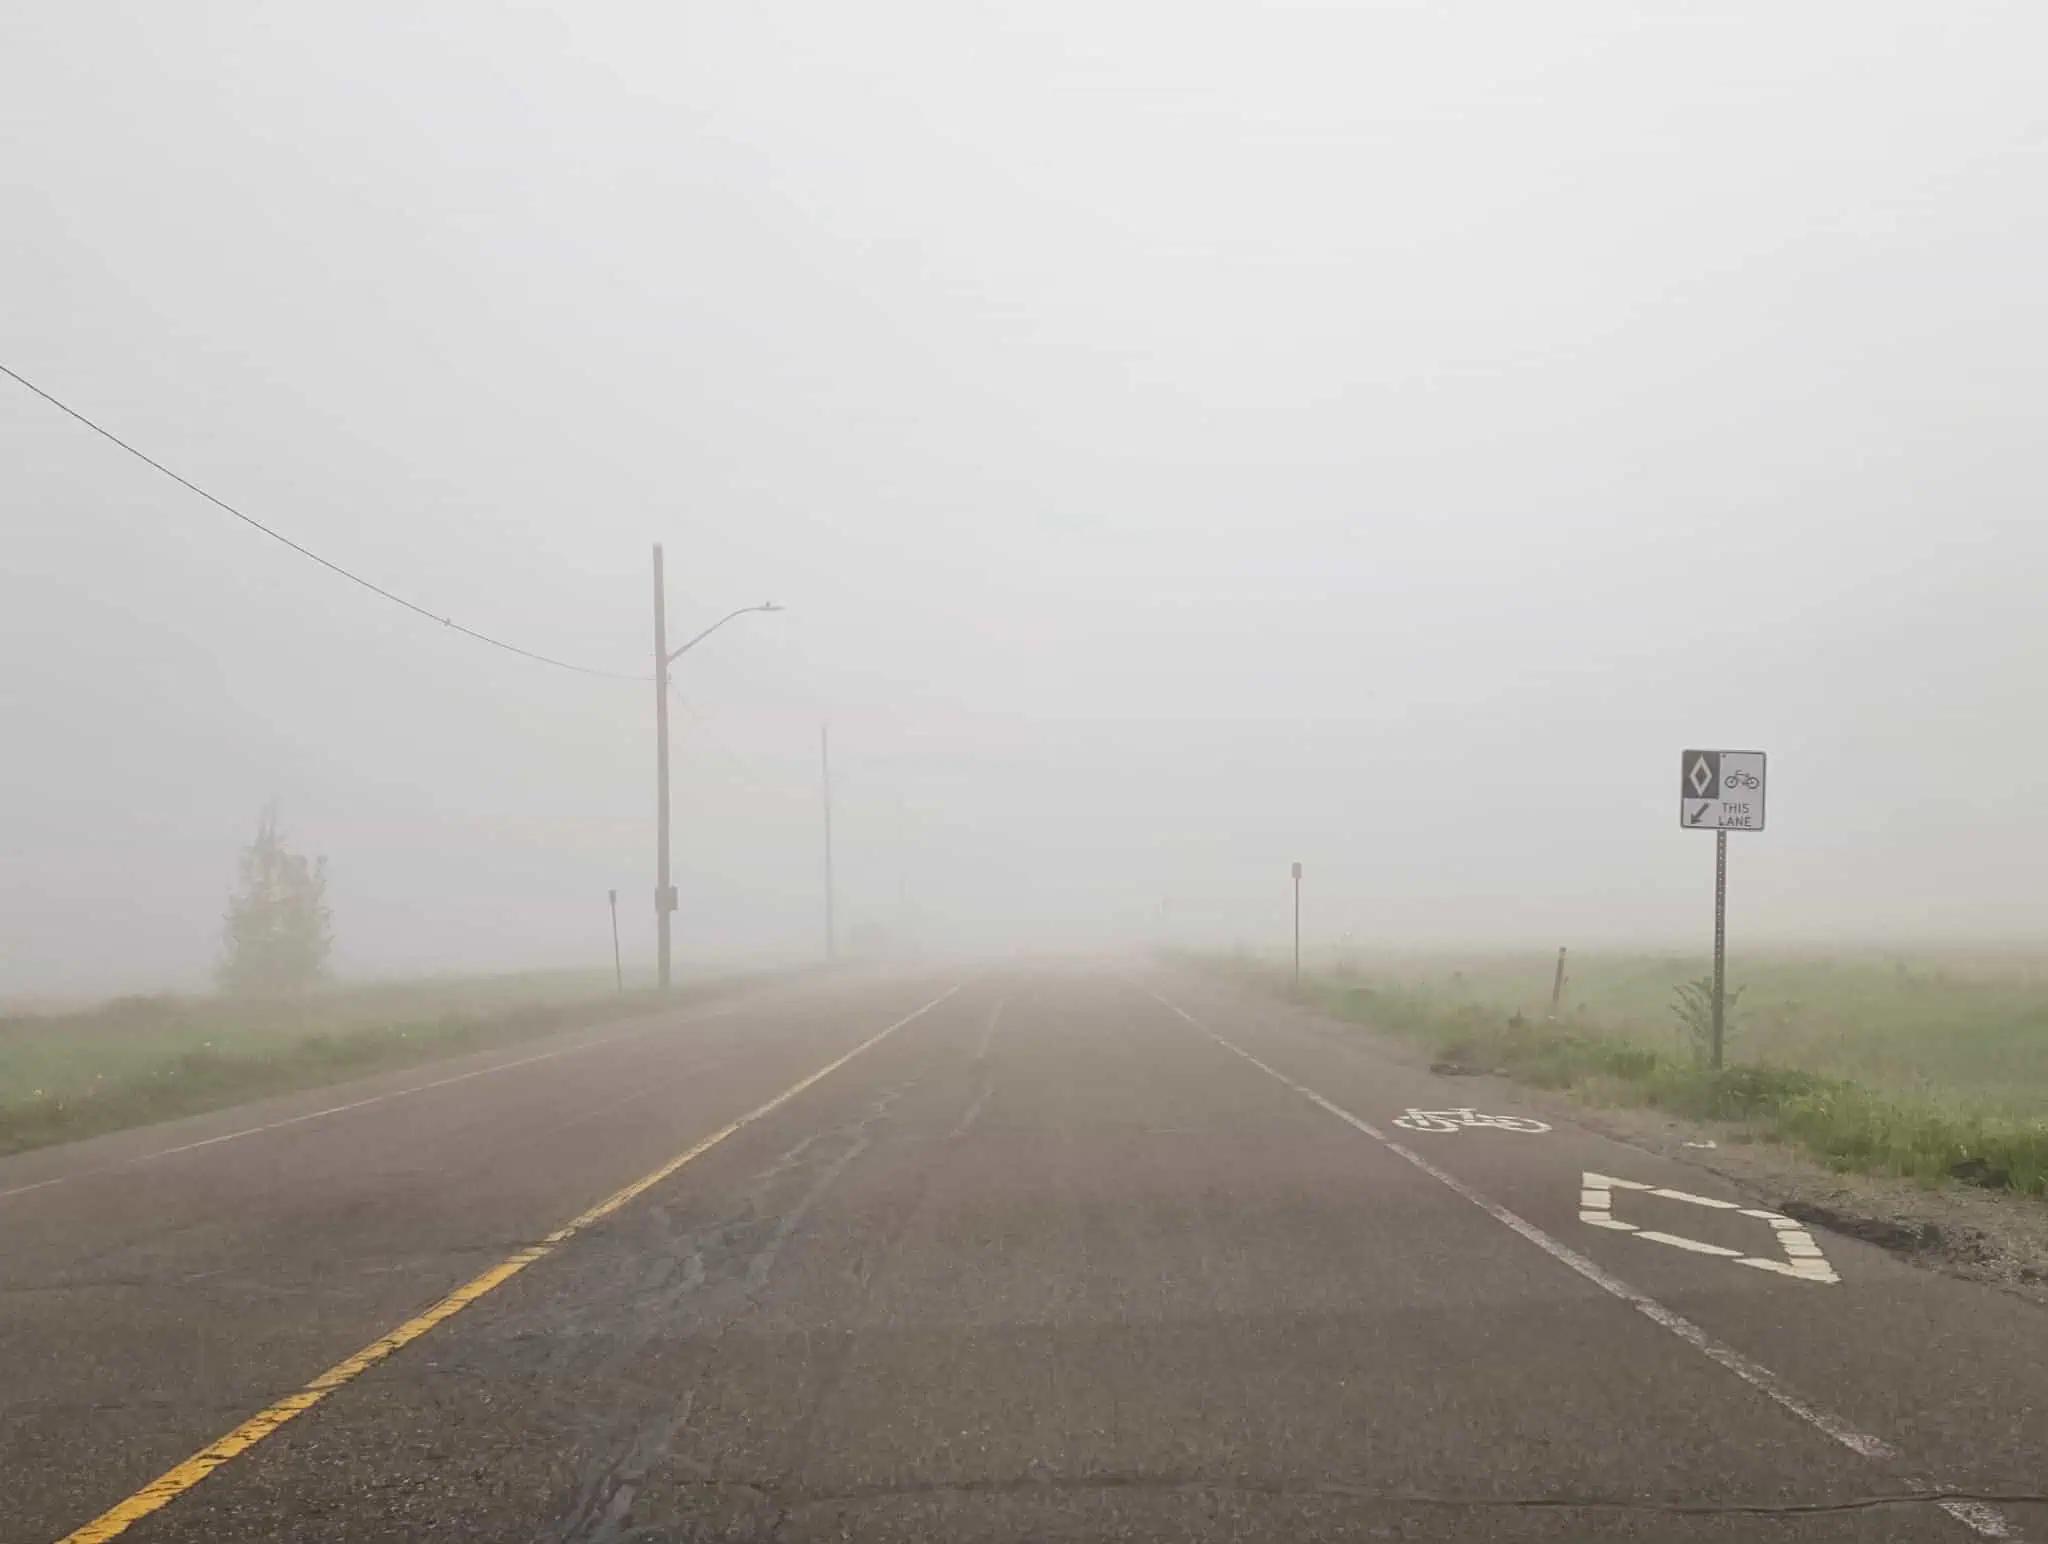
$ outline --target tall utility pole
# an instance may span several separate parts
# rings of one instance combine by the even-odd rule
[[[671,918],[675,903],[670,864],[670,807],[668,685],[670,657],[666,643],[664,570],[662,545],[653,545],[654,669],[657,736],[657,837],[655,906],[658,932],[658,986],[664,992],[671,986]]]
[[[671,651],[666,643],[664,566],[662,544],[653,544],[654,647],[657,741],[657,837],[655,906],[658,922],[658,982],[664,992],[671,984],[671,916],[677,908],[677,892],[671,878],[670,849],[669,730],[668,709],[670,667],[675,660],[734,618],[753,612],[773,612],[783,609],[772,602],[739,608],[722,617]]]
[[[831,771],[829,752],[829,725],[820,725],[821,785],[823,808],[825,933],[828,961],[836,959],[836,930],[833,852]]]

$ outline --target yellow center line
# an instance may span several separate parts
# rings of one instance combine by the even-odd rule
[[[278,1400],[80,1528],[64,1536],[57,1544],[102,1544],[164,1506],[336,1390],[472,1304],[585,1229],[606,1218],[751,1123],[765,1117],[875,1045],[947,1000],[960,989],[958,984],[640,1178],[612,1193],[533,1245],[523,1248],[461,1285],[420,1314],[316,1376],[297,1391]]]

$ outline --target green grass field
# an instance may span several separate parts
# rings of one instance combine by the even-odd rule
[[[1729,1061],[1790,1068],[1853,1080],[1880,1091],[1938,1097],[1960,1096],[2022,1116],[2048,1114],[2048,952],[1871,952],[1758,954],[1731,959],[1728,986],[1741,989],[1727,1043]],[[1679,1052],[1684,1042],[1671,1006],[1678,983],[1707,973],[1709,961],[1692,955],[1589,951],[1569,956],[1561,1020],[1576,1030],[1658,1050]],[[1540,1021],[1548,1017],[1555,952],[1520,954],[1359,956],[1330,962],[1317,973],[1333,980],[1370,980],[1394,986],[1443,1008],[1470,1008]]]
[[[649,1011],[658,1001],[651,991],[617,992],[608,973],[558,971],[334,986],[285,1002],[170,995],[123,998],[76,1012],[0,1016],[0,1154],[427,1061],[570,1027]],[[736,983],[703,982],[683,987],[671,1002]]]
[[[1950,1177],[2037,1193],[2048,1191],[2048,952],[1875,951],[1755,954],[1731,962],[1728,986],[1742,989],[1727,1030],[1727,1069],[1717,1074],[1701,1066],[1672,1006],[1679,983],[1703,975],[1703,961],[1689,955],[1591,951],[1570,957],[1561,1011],[1549,1015],[1555,953],[1361,955],[1320,962],[1304,976],[1303,997],[1329,1013],[1425,1043],[1438,1053],[1597,1101],[1652,1104],[1694,1116],[1742,1121],[1753,1133],[1796,1144],[1840,1167],[1936,1180]],[[1287,993],[1290,973],[1278,964],[1241,954],[1204,963],[1269,991]]]

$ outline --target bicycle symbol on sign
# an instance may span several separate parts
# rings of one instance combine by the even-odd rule
[[[1470,1108],[1436,1111],[1419,1110],[1411,1107],[1406,1113],[1393,1119],[1393,1124],[1408,1130],[1420,1132],[1454,1132],[1460,1129],[1497,1129],[1525,1133],[1542,1133],[1551,1129],[1547,1123],[1528,1118],[1482,1114]]]
[[[1763,781],[1753,773],[1738,771],[1728,771],[1724,769],[1721,775],[1721,781],[1724,792],[1730,789],[1760,789]]]

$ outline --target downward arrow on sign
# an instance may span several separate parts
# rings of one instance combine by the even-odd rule
[[[1732,1259],[1736,1263],[1801,1280],[1837,1285],[1840,1280],[1809,1233],[1795,1220],[1775,1212],[1591,1172],[1582,1171],[1581,1221],[1605,1229],[1632,1233],[1640,1238],[1693,1252]],[[1715,1210],[1730,1211],[1768,1223],[1785,1258],[1776,1259],[1745,1255],[1739,1250],[1646,1228],[1613,1216],[1613,1194],[1617,1190],[1646,1192],[1661,1198]]]

